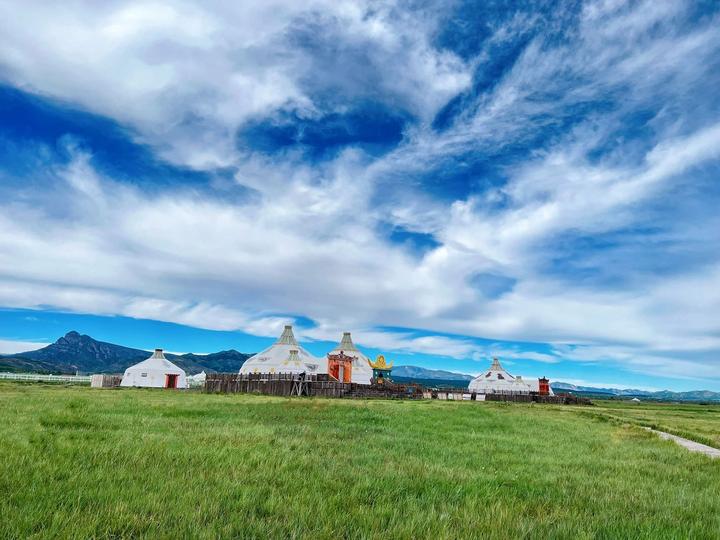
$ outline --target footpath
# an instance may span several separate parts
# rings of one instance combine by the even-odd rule
[[[702,453],[712,458],[720,458],[720,450],[709,446],[674,435],[647,427],[643,428],[656,434],[661,438],[667,440],[671,440],[691,451],[694,452]]]

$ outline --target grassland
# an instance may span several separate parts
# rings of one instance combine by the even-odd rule
[[[241,395],[214,395],[144,390],[102,390],[2,383],[0,395],[0,538],[178,537],[441,538],[720,538],[720,463],[661,440],[633,426],[596,418],[577,408],[494,403],[365,401],[279,398]]]
[[[638,425],[642,425],[670,433],[718,448],[720,448],[720,405],[654,403],[650,402],[633,403],[628,401],[597,400],[593,412],[603,414],[611,418]]]

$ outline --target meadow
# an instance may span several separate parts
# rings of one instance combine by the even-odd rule
[[[601,413],[609,418],[631,423],[650,427],[715,447],[720,449],[720,405],[708,405],[688,403],[679,404],[673,403],[658,403],[650,402],[632,403],[628,401],[597,400],[593,412]]]
[[[720,538],[720,463],[644,432],[632,423],[602,417],[652,413],[613,404],[589,408],[500,403],[377,401],[286,398],[245,395],[214,395],[148,390],[93,390],[88,388],[2,383],[0,392],[0,538],[177,537],[308,538]],[[676,406],[671,415],[695,417],[695,406]],[[708,432],[719,428],[716,414]]]

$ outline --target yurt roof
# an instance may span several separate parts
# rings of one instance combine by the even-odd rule
[[[491,381],[503,380],[514,381],[515,377],[508,373],[502,366],[497,358],[493,358],[492,364],[488,370],[476,378]]]
[[[469,390],[480,390],[484,389],[503,390],[530,391],[530,387],[522,379],[518,380],[504,369],[497,358],[493,358],[492,364],[489,369],[471,381],[469,385]]]
[[[133,370],[152,371],[150,370],[162,371],[168,373],[184,374],[186,372],[165,358],[162,349],[156,349],[149,358],[129,367],[128,370]]]
[[[298,344],[294,336],[291,325],[287,325],[279,339],[271,346],[246,360],[240,370],[240,374],[253,373],[300,373],[304,372],[309,374],[318,373],[327,373],[327,360],[315,357]]]
[[[341,341],[329,354],[338,354],[342,352],[347,356],[351,356],[355,358],[359,358],[369,362],[368,357],[364,354],[357,348],[352,340],[351,333],[349,332],[344,332]]]

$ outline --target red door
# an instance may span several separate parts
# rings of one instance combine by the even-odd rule
[[[166,381],[165,388],[170,388],[174,389],[177,388],[177,383],[178,375],[176,374],[166,374]]]

